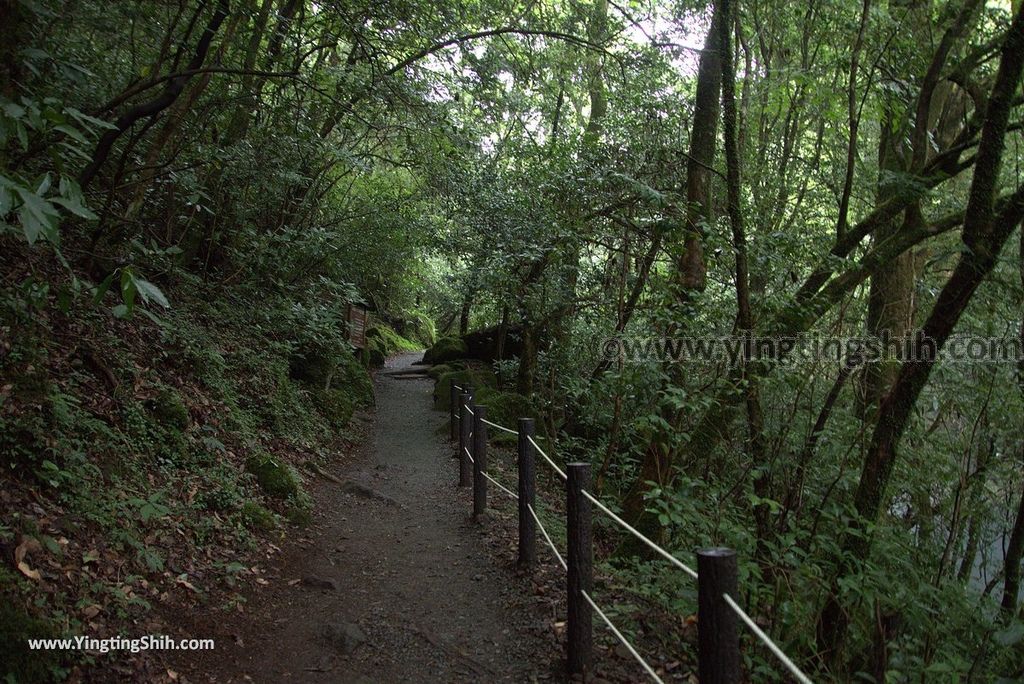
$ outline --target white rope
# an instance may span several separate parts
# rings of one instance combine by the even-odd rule
[[[554,461],[547,455],[535,441],[532,436],[527,436],[530,442],[541,455],[562,478],[563,480],[567,479],[566,473],[556,465]]]
[[[638,531],[613,512],[586,490],[582,490],[583,495],[592,503],[631,533],[655,551],[664,557],[689,575],[692,579],[697,579],[698,573],[665,550]]]
[[[466,404],[463,405],[463,406],[469,414],[470,415],[475,415],[472,409]]]
[[[480,471],[483,476],[497,487],[506,493],[513,498],[518,500],[518,495],[487,474],[485,471]]]
[[[663,681],[628,641],[585,591],[580,590],[581,594],[590,605],[598,614],[612,632],[626,648],[643,668],[652,679],[659,684],[663,684]]]
[[[761,630],[744,610],[727,594],[723,594],[723,598],[727,603],[765,645],[793,675],[802,684],[812,684],[812,680],[803,673],[775,643]]]
[[[561,565],[567,572],[567,566],[566,562],[554,544],[533,508],[532,505],[527,504],[527,508],[536,522],[545,539]]]
[[[471,463],[475,463],[475,462],[472,455],[467,447],[464,447],[464,451],[469,459]]]
[[[514,430],[492,422],[486,419],[481,419],[481,423],[482,422],[490,426],[508,433],[518,435],[518,431]]]

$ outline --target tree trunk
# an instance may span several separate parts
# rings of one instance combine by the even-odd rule
[[[706,283],[706,266],[703,254],[703,228],[711,222],[711,207],[710,184],[717,141],[721,79],[721,62],[718,46],[718,37],[722,21],[720,2],[715,0],[712,20],[699,61],[693,119],[691,124],[689,153],[687,159],[686,213],[684,223],[685,232],[683,253],[677,264],[677,279],[684,301],[690,293],[702,291]]]
[[[692,293],[702,291],[706,281],[706,267],[703,255],[703,229],[711,220],[711,205],[710,184],[717,141],[721,79],[721,61],[719,53],[720,26],[723,22],[720,0],[715,0],[711,24],[699,59],[694,114],[691,124],[690,146],[687,164],[686,211],[684,219],[685,236],[682,255],[676,265],[676,283],[681,303],[685,304]],[[668,480],[673,458],[655,439],[645,451],[639,473],[623,501],[624,511],[629,518],[639,522],[645,511],[645,495],[651,482],[663,484]],[[649,532],[654,529],[653,522],[647,521],[642,524]]]
[[[1017,610],[1021,573],[1021,563],[1024,556],[1024,491],[1022,493],[1013,528],[1006,550],[1004,560],[1004,590],[1001,605],[1002,610],[1007,618],[1013,617]]]
[[[939,296],[912,350],[915,358],[901,365],[893,388],[881,402],[878,419],[854,499],[857,517],[841,541],[842,557],[834,583],[818,623],[818,646],[822,654],[835,656],[845,637],[849,619],[839,602],[839,580],[855,569],[858,560],[867,557],[870,547],[868,528],[878,517],[885,501],[886,490],[896,461],[898,444],[909,422],[916,401],[927,382],[937,357],[982,281],[991,272],[1006,241],[1024,216],[1024,208],[1019,207],[1007,220],[996,221],[994,202],[1010,112],[1024,65],[1024,11],[1024,7],[1017,11],[1002,47],[1000,62],[984,123],[962,233],[965,250]]]
[[[736,329],[739,335],[750,338],[754,331],[754,321],[750,298],[750,284],[746,232],[741,202],[741,188],[737,136],[737,115],[735,101],[735,76],[731,43],[732,28],[734,20],[732,0],[721,0],[721,19],[718,26],[721,67],[721,93],[723,116],[723,137],[727,171],[727,205],[732,233],[735,258],[735,286],[737,301]],[[766,456],[763,413],[760,401],[758,376],[749,372],[751,360],[744,357],[741,369],[748,430],[747,455],[752,469],[760,470],[754,481],[754,492],[758,497],[767,498],[770,475]],[[769,532],[769,506],[764,503],[754,507],[759,556],[763,553]]]
[[[84,189],[90,184],[107,159],[117,139],[137,121],[155,116],[174,103],[181,94],[193,74],[189,73],[199,69],[203,64],[213,39],[229,12],[229,0],[220,0],[198,42],[193,56],[185,70],[186,74],[169,80],[161,94],[150,100],[129,109],[113,122],[114,128],[106,132],[100,139],[89,163],[81,172],[78,179],[80,186]]]
[[[590,115],[584,135],[585,144],[590,147],[599,142],[604,120],[608,106],[603,77],[603,55],[592,49],[588,54],[588,89],[590,104]],[[605,41],[607,30],[608,0],[595,0],[592,9],[587,28],[588,41],[596,45],[602,45]]]

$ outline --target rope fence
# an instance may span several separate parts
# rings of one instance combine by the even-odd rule
[[[484,420],[483,422],[490,427],[515,435],[519,434],[517,431],[498,424],[492,422],[488,420]]]
[[[563,568],[567,570],[567,565],[562,554],[558,551],[557,547],[553,542],[545,527],[544,527],[532,506],[528,506],[529,511],[539,529],[554,555]]]
[[[568,479],[567,478],[566,472],[559,468],[557,464],[542,450],[531,435],[527,437],[533,447],[560,476],[564,480]]]
[[[812,682],[773,641],[735,601],[729,594],[723,594],[723,598],[736,614],[780,661],[801,684],[812,684]]]
[[[585,490],[583,494],[588,500],[635,537],[646,545],[682,570],[694,580],[698,579],[697,572],[634,528],[612,511],[595,497]]]
[[[582,596],[592,608],[602,619],[610,630],[652,679],[659,684],[663,684],[662,680],[657,674],[615,626],[607,616],[601,609],[585,591],[581,591]]]
[[[485,405],[476,405],[472,386],[450,385],[451,438],[459,443],[459,487],[473,486],[473,518],[485,513],[487,505],[487,484],[491,484],[517,502],[519,535],[518,564],[527,569],[535,564],[535,537],[538,530],[567,576],[567,658],[569,675],[591,675],[593,616],[594,612],[654,682],[663,683],[660,676],[592,598],[593,545],[591,540],[592,506],[698,584],[698,675],[702,684],[736,684],[742,680],[738,625],[742,622],[800,684],[811,684],[811,680],[757,624],[732,597],[738,594],[738,565],[735,551],[724,548],[698,549],[696,570],[639,531],[588,491],[590,480],[590,464],[570,463],[563,469],[536,443],[533,419],[520,418],[518,430],[487,420]],[[563,556],[536,512],[535,457],[537,453],[565,482],[567,551]],[[498,481],[487,470],[488,427],[517,436],[517,492]]]
[[[518,500],[518,495],[486,473],[482,473],[485,478],[497,487],[502,491],[507,494],[512,498]]]

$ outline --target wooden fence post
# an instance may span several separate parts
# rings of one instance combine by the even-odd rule
[[[518,422],[518,456],[517,460],[518,470],[518,523],[519,527],[518,556],[518,566],[523,567],[531,567],[535,561],[536,524],[530,511],[531,506],[535,509],[535,486],[534,447],[528,439],[534,435],[534,420],[529,418],[520,418]]]
[[[470,443],[470,436],[472,425],[470,414],[473,398],[472,387],[467,385],[459,398],[460,429],[459,434],[459,479],[458,486],[467,487],[471,485],[471,464],[467,453]]]
[[[567,571],[567,654],[569,675],[581,675],[586,679],[592,668],[592,608],[582,595],[584,591],[589,595],[592,591],[592,566],[593,558],[591,534],[591,505],[582,492],[590,486],[590,465],[585,463],[572,463],[567,465]]]
[[[459,419],[458,405],[459,389],[453,381],[450,381],[450,406],[449,410],[450,416],[450,438],[453,442],[457,440],[459,435],[458,428],[458,417]]]
[[[487,425],[483,422],[486,417],[486,407],[481,405],[474,405],[472,450],[473,456],[473,514],[474,520],[484,513],[487,506],[487,481],[484,475],[487,463]]]
[[[708,548],[698,550],[698,657],[699,681],[703,684],[737,684],[740,680],[740,659],[738,629],[738,617],[722,597],[725,593],[736,599],[738,578],[736,552],[727,548]]]

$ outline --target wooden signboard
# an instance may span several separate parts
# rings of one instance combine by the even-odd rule
[[[359,349],[365,348],[366,342],[367,312],[363,307],[350,303],[348,311],[349,333],[349,340],[352,345]]]

